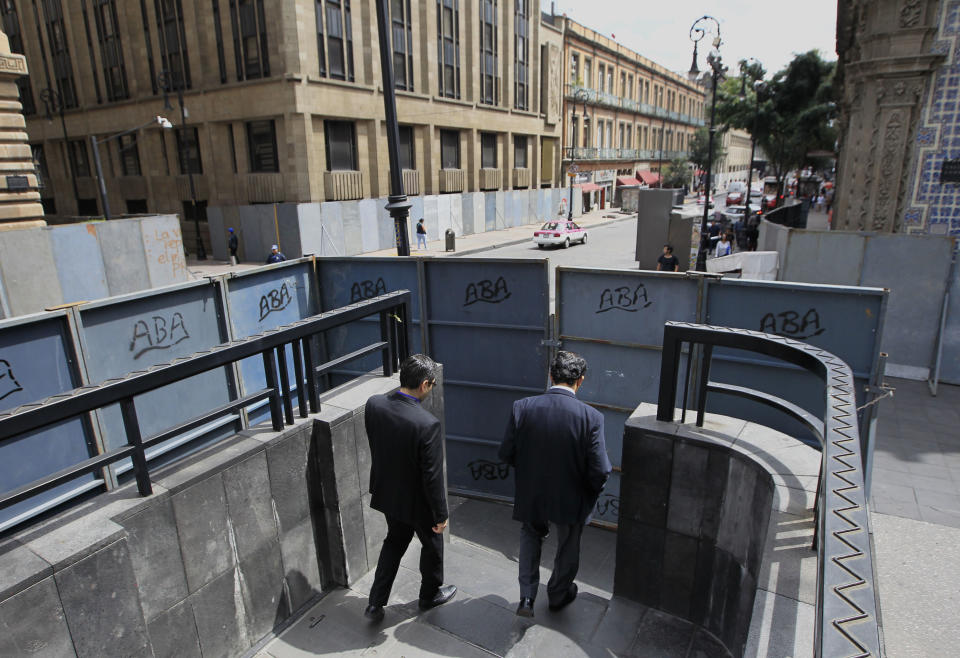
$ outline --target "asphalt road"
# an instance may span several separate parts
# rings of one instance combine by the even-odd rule
[[[469,258],[548,258],[550,265],[550,306],[554,308],[555,269],[558,265],[622,269],[637,269],[637,263],[634,259],[637,220],[634,216],[617,222],[589,229],[587,243],[583,245],[577,244],[565,249],[561,247],[548,247],[540,250],[532,241],[534,226],[530,231],[530,241],[526,243],[506,246],[470,255]]]

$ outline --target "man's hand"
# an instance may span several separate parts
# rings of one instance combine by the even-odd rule
[[[432,528],[433,532],[439,534],[443,533],[446,528],[448,524],[448,519],[437,524]]]

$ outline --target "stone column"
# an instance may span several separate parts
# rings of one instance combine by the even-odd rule
[[[16,83],[17,78],[27,75],[27,67],[24,55],[11,53],[7,36],[0,31],[0,230],[38,226],[45,226],[35,170]]]

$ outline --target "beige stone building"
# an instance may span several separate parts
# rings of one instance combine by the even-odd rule
[[[672,160],[686,154],[690,140],[698,127],[703,125],[704,95],[702,88],[691,82],[683,75],[670,71],[607,37],[565,16],[554,18],[555,24],[563,26],[564,70],[564,172],[569,171],[572,163],[578,171],[577,182],[583,184],[582,190],[593,190],[592,203],[609,204],[619,177],[633,178],[639,175],[646,182],[656,182],[655,174]]]
[[[720,192],[725,191],[731,182],[737,181],[747,182],[750,175],[751,141],[751,134],[744,130],[732,128],[723,133],[722,145],[724,154],[714,168],[714,174],[713,186]],[[758,180],[758,172],[753,170],[753,181]]]
[[[89,138],[96,135],[113,213],[177,212],[190,218],[195,197],[200,218],[207,206],[360,199],[388,195],[389,175],[375,0],[0,0],[4,29],[17,35],[32,72],[21,90],[34,157],[42,177],[42,197],[47,213],[65,215],[98,213],[94,155]],[[559,180],[561,119],[561,30],[545,21],[534,0],[438,0],[419,2],[389,1],[403,178],[408,195],[556,186]],[[174,126],[164,131],[153,119],[160,114]],[[149,125],[121,138],[102,140],[145,124]]]

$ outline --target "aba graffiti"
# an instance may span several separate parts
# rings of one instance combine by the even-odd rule
[[[492,303],[494,304],[503,302],[511,296],[504,278],[500,275],[495,282],[487,279],[474,283],[468,284],[465,290],[465,300],[463,306],[469,306],[478,302]]]
[[[137,320],[134,325],[129,350],[134,353],[133,359],[139,359],[143,354],[152,350],[168,349],[190,337],[182,315],[178,312],[174,312],[169,318],[161,316],[153,316],[148,320]]]
[[[601,294],[599,306],[595,313],[599,314],[612,310],[618,310],[630,312],[636,312],[641,309],[646,308],[653,303],[648,297],[645,285],[641,283],[634,287],[624,286],[604,289]]]
[[[509,464],[502,462],[495,462],[481,459],[470,462],[467,464],[471,472],[471,475],[476,482],[482,479],[487,480],[507,479],[509,475]]]
[[[0,359],[0,401],[13,394],[23,390],[15,377],[10,363],[4,359]]]
[[[383,278],[378,278],[375,282],[367,280],[360,282],[354,282],[351,288],[351,296],[350,303],[354,303],[375,297],[387,293],[387,288]]]
[[[611,516],[615,519],[618,519],[619,513],[619,498],[611,494],[602,494],[598,499],[596,505],[596,511],[598,516]]]
[[[260,298],[259,307],[259,320],[262,321],[271,313],[280,311],[286,308],[292,302],[292,297],[285,282],[280,288],[271,290]]]
[[[821,326],[820,318],[816,309],[810,308],[802,317],[797,311],[787,311],[776,314],[768,313],[761,318],[760,331],[786,337],[802,340],[808,339],[824,333],[825,328]]]

